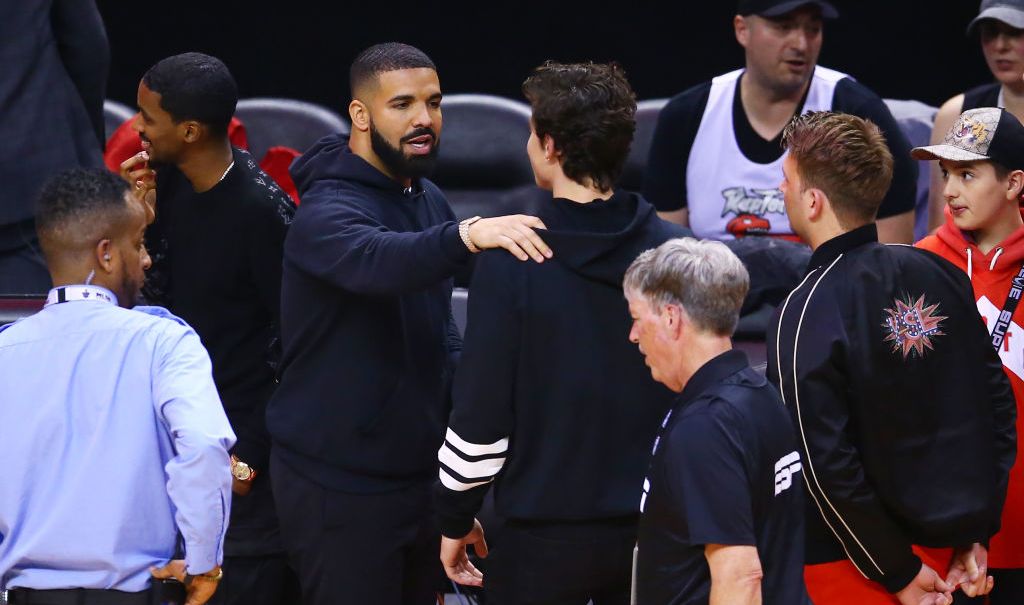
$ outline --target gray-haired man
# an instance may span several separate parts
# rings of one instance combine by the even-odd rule
[[[638,344],[655,379],[681,395],[665,418],[653,449],[653,456],[641,503],[637,577],[638,603],[709,602],[713,604],[808,603],[803,581],[803,532],[802,493],[798,483],[801,465],[789,419],[776,392],[763,376],[751,369],[744,353],[732,350],[731,339],[749,283],[748,273],[739,259],[722,243],[684,238],[669,241],[639,256],[625,274],[624,289],[634,323],[628,338]]]

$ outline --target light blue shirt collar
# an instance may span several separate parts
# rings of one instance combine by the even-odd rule
[[[48,294],[44,307],[65,302],[85,300],[93,300],[110,303],[116,306],[118,302],[117,296],[105,288],[94,285],[68,285],[51,289]]]

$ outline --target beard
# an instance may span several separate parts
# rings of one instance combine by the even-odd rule
[[[176,158],[166,157],[164,155],[159,149],[154,148],[151,140],[141,134],[139,136],[140,141],[145,141],[149,143],[150,147],[146,150],[149,156],[147,163],[148,166],[155,169],[159,167],[175,167],[177,163]],[[135,169],[139,169],[138,165]]]
[[[120,292],[117,292],[119,306],[126,308],[131,308],[140,302],[141,292],[143,284],[139,279],[133,277],[126,271],[121,278]]]
[[[439,146],[439,139],[436,133],[428,128],[419,128],[401,138],[400,144],[408,140],[425,135],[429,135],[434,139],[429,153],[422,155],[405,155],[400,148],[393,147],[374,127],[371,122],[369,131],[372,149],[389,171],[397,177],[415,179],[429,176],[435,168]]]

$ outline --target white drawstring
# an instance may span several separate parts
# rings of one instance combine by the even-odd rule
[[[996,252],[990,264],[990,271],[994,270],[995,265],[998,258],[1003,252],[1003,248],[999,247]]]
[[[972,278],[973,267],[972,260],[972,250],[968,247],[966,248],[967,258],[967,274],[970,281]]]

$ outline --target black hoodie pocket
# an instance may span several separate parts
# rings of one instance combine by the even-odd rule
[[[393,382],[387,395],[377,400],[380,404],[365,411],[362,418],[357,427],[357,432],[364,436],[372,434],[382,419],[394,404],[403,391],[406,380],[404,376]]]

